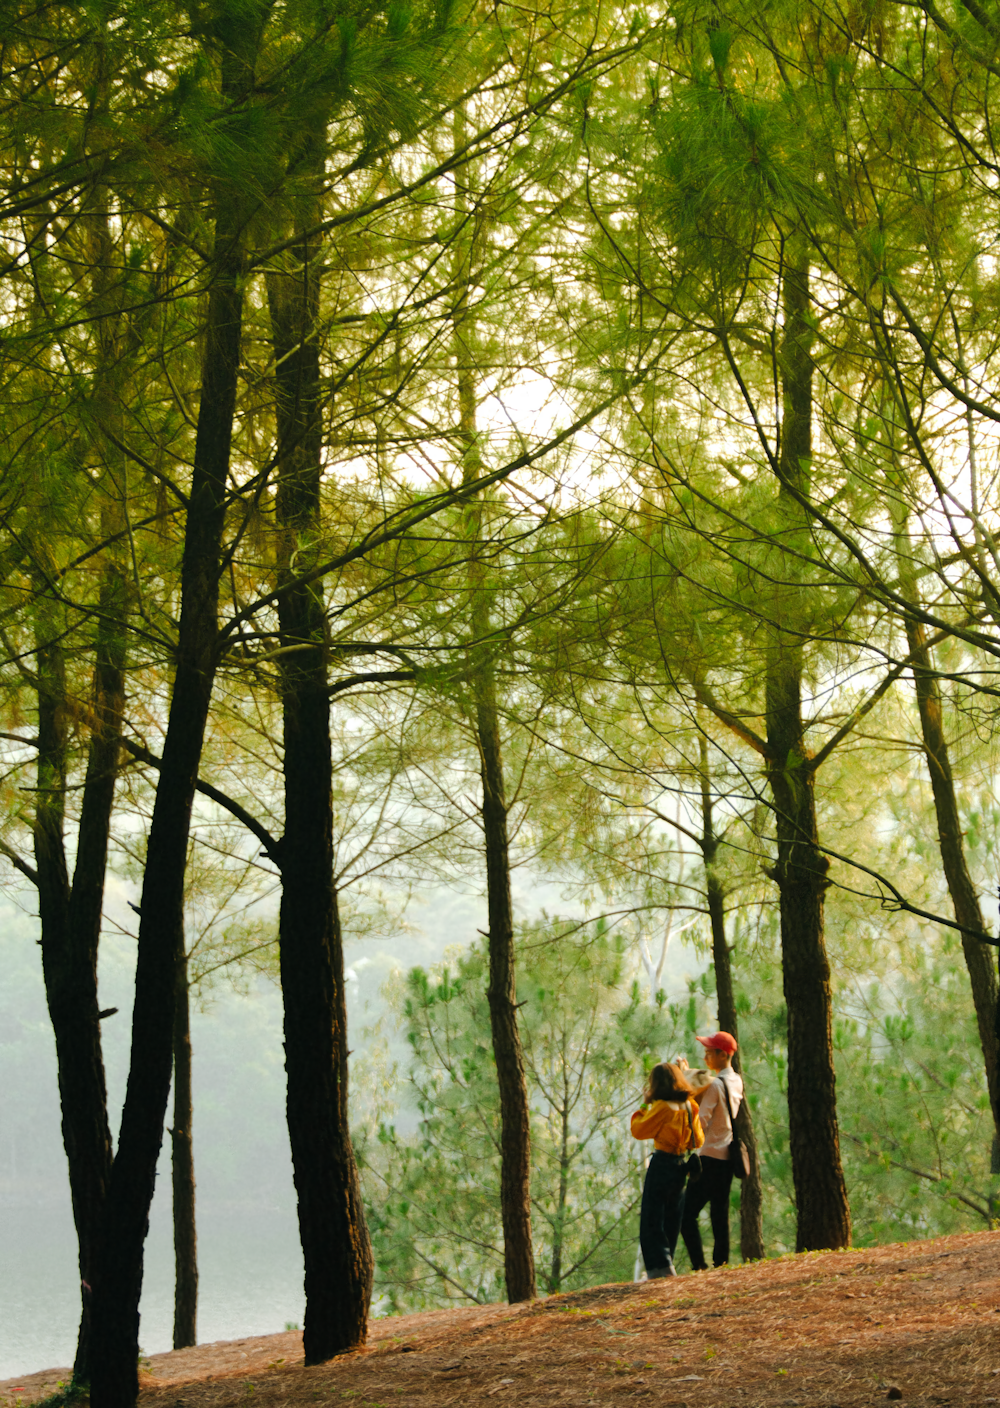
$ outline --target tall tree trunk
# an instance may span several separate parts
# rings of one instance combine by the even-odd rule
[[[97,965],[107,855],[124,699],[126,587],[113,561],[105,566],[100,592],[89,743],[72,885],[68,881],[64,842],[64,800],[66,783],[68,702],[63,652],[51,619],[43,626],[38,651],[39,705],[38,787],[34,839],[38,878],[43,973],[47,1003],[55,1039],[62,1122],[78,1248],[82,1303],[73,1379],[85,1384],[90,1374],[91,1302],[97,1236],[112,1160],[99,1016]]]
[[[484,516],[482,499],[473,502],[466,513],[466,536],[470,545],[471,680],[483,792],[482,815],[487,878],[489,974],[487,993],[501,1113],[501,1181],[500,1194],[506,1291],[510,1304],[533,1299],[537,1291],[532,1239],[530,1189],[530,1116],[524,1061],[517,1016],[516,977],[505,783],[494,665],[490,645],[491,623],[481,555]],[[469,307],[469,290],[476,253],[476,216],[465,188],[460,188],[458,203],[466,222],[467,236],[458,242],[460,264],[456,275],[459,285],[454,320],[463,478],[467,483],[481,474],[476,412],[475,323]],[[455,149],[464,142],[464,112],[458,111],[455,121]]]
[[[107,858],[123,710],[129,588],[114,546],[104,552],[97,606],[88,748],[72,882],[68,880],[64,835],[64,798],[68,767],[67,721],[80,708],[69,698],[61,637],[66,622],[46,592],[46,582],[39,579],[37,616],[39,736],[37,804],[34,829],[44,985],[55,1040],[63,1135],[77,1238],[82,1304],[74,1366],[74,1383],[86,1384],[90,1373],[91,1297],[99,1225],[112,1161],[98,1003],[97,966]],[[115,400],[116,381],[122,374],[119,297],[113,274],[113,249],[105,188],[97,185],[82,224],[90,248],[91,304],[96,345],[93,381],[86,404],[98,429],[97,452],[103,462],[101,531],[109,541],[121,527],[124,487],[116,472],[115,455],[101,435]],[[55,574],[42,536],[35,549],[49,582]],[[103,92],[103,58],[97,80]]]
[[[112,1153],[101,1042],[97,981],[97,960],[102,919],[105,878],[125,696],[126,626],[128,586],[115,561],[106,566],[102,584],[93,695],[93,717],[77,842],[77,851],[68,909],[68,937],[73,956],[75,1001],[84,1007],[77,1019],[85,1028],[78,1034],[76,1053],[65,1058],[77,1068],[69,1078],[75,1088],[63,1106],[76,1110],[69,1122],[82,1124],[83,1133],[66,1142],[72,1181],[81,1183],[80,1200],[73,1192],[74,1212],[79,1240],[83,1306],[73,1377],[90,1382],[90,1305],[97,1241],[111,1167]],[[85,1145],[89,1151],[82,1159],[83,1169],[74,1176],[73,1167]]]
[[[89,1373],[91,1288],[93,1283],[95,1240],[112,1160],[100,1032],[96,958],[101,914],[93,927],[73,921],[63,835],[66,774],[66,680],[62,650],[56,639],[40,639],[38,651],[38,763],[34,847],[38,878],[42,961],[47,1003],[55,1039],[63,1141],[67,1156],[74,1221],[77,1233],[82,1306],[73,1378],[85,1382]],[[90,835],[97,829],[92,787],[85,787],[84,805]],[[96,768],[96,746],[92,738],[88,779]],[[90,881],[103,880],[103,864]],[[79,844],[84,844],[83,822]]]
[[[505,1282],[510,1304],[535,1298],[536,1290],[530,1210],[530,1120],[524,1062],[517,1017],[514,941],[504,780],[493,668],[489,663],[481,662],[475,672],[474,687],[483,794],[482,812],[487,871],[489,974],[487,993],[501,1110],[501,1214],[504,1237]]]
[[[784,993],[788,1017],[788,1096],[790,1147],[797,1212],[797,1251],[848,1246],[851,1238],[850,1212],[840,1155],[832,1035],[832,997],[824,933],[824,895],[828,862],[819,849],[814,790],[815,778],[805,746],[802,713],[802,650],[798,633],[800,586],[793,582],[777,589],[788,594],[788,629],[782,629],[780,602],[777,624],[772,628],[766,664],[765,703],[770,784],[775,805],[778,852],[774,874],[779,888]],[[782,483],[779,494],[790,539],[800,532],[803,517],[791,489],[807,490],[810,472],[813,362],[811,340],[808,252],[799,245],[784,271],[783,298],[784,328],[780,355],[783,403],[779,466]],[[790,555],[785,561],[785,574],[791,577],[800,570]]]
[[[702,820],[701,848],[705,864],[706,889],[712,936],[714,970],[716,978],[719,1028],[730,1033],[739,1043],[738,1020],[733,990],[730,949],[726,939],[723,888],[715,866],[719,842],[714,832],[712,799],[708,769],[707,741],[703,733],[699,739],[701,772]],[[765,1256],[762,1220],[762,1190],[758,1149],[748,1101],[744,1098],[734,1121],[734,1133],[746,1146],[750,1160],[750,1174],[740,1183],[741,1255],[744,1260],[759,1260]],[[741,1059],[738,1050],[733,1059],[733,1067],[742,1074]]]
[[[172,696],[147,849],[140,915],[130,1066],[117,1153],[111,1169],[93,1290],[91,1401],[94,1408],[132,1408],[138,1393],[138,1328],[144,1245],[172,1072],[176,964],[183,942],[184,881],[191,812],[215,671],[222,541],[241,342],[245,207],[242,192],[221,182],[214,193],[213,279],[209,290],[200,402],[181,571],[181,602]],[[252,17],[243,12],[220,24],[222,102],[240,102],[252,88],[252,67],[258,32]]]
[[[175,1263],[175,1282],[173,1344],[175,1350],[196,1345],[198,1280],[193,1145],[192,1058],[190,1031],[190,987],[187,955],[182,941],[181,951],[177,957],[173,1049],[174,1094],[173,1123],[171,1131],[173,1223]]]
[[[944,726],[941,691],[923,623],[906,618],[905,625],[908,650],[911,660],[923,749],[932,788],[941,859],[955,917],[964,929],[988,934],[977,893],[967,866],[954,778]],[[989,946],[963,931],[962,945],[974,1003],[993,1120],[991,1173],[1000,1174],[1000,991]],[[912,558],[905,496],[897,491],[892,497],[899,577],[908,601],[920,605],[920,591]],[[892,478],[902,479],[894,444],[898,431],[894,405],[890,398],[885,419],[893,446]],[[975,449],[970,442],[970,457]]]
[[[941,694],[922,623],[906,620],[907,643],[913,663],[913,674],[924,750],[933,792],[941,857],[956,920],[967,929],[987,933],[976,889],[969,873],[948,746],[944,730]],[[963,931],[962,946],[971,985],[994,1123],[990,1171],[1000,1174],[1000,1078],[996,1024],[998,996],[997,976],[988,946]]]
[[[282,646],[291,650],[280,658],[283,717],[285,828],[281,844],[280,969],[283,995],[287,1088],[287,1113],[305,1269],[306,1304],[303,1339],[306,1364],[320,1363],[365,1342],[373,1277],[373,1260],[349,1129],[347,1020],[342,939],[334,874],[332,774],[328,661],[322,579],[301,586],[294,580],[317,559],[321,534],[322,429],[318,329],[321,249],[318,238],[303,235],[292,249],[288,271],[268,273],[267,285],[276,369],[278,444],[276,513],[281,536],[279,618]],[[303,168],[321,180],[325,129],[320,129],[302,159]],[[296,214],[300,231],[318,225],[320,216],[306,198]]]

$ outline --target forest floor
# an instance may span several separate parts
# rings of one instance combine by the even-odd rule
[[[898,1399],[921,1408],[1000,1403],[1000,1233],[987,1232],[846,1252],[807,1254],[648,1283],[608,1285],[515,1307],[503,1305],[459,1308],[374,1320],[366,1348],[323,1365],[305,1368],[297,1331],[156,1355],[145,1361],[139,1408],[304,1408],[349,1401],[354,1408],[436,1408],[446,1405],[568,1405],[662,1404],[674,1408],[852,1408]],[[0,1408],[37,1401],[69,1375],[66,1369],[0,1383]]]

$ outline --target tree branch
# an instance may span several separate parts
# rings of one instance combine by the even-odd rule
[[[655,358],[623,386],[617,388],[568,426],[536,449],[527,451],[495,470],[428,498],[418,505],[397,510],[384,519],[381,527],[364,535],[356,546],[324,562],[303,575],[285,583],[281,587],[249,604],[233,616],[218,635],[218,648],[222,652],[226,642],[244,621],[277,602],[284,593],[297,587],[309,585],[388,544],[403,537],[422,523],[448,508],[457,506],[478,495],[485,489],[502,482],[521,469],[530,467],[563,445],[622,398],[625,392],[645,380],[656,364]]]
[[[365,673],[357,673],[343,678],[329,687],[327,695],[331,698],[359,684],[398,681],[413,681],[416,677],[416,670],[396,670]]]
[[[745,742],[767,761],[775,761],[764,739],[746,725],[736,716],[717,702],[707,685],[696,680],[692,680],[696,698],[721,722]]]
[[[15,868],[19,871],[37,887],[39,883],[38,873],[15,851],[0,839],[0,853],[6,856]]]
[[[885,1157],[892,1166],[934,1183],[949,1182],[943,1176],[919,1168],[874,1151],[858,1136],[848,1133],[846,1137],[863,1149],[870,1158],[877,1159]],[[949,1189],[951,1195],[972,1209],[989,1223],[992,1219],[991,1211],[987,1208],[953,1189]]]
[[[274,836],[240,804],[218,789],[199,778],[196,783],[196,790],[215,802],[242,823],[262,844],[269,858],[281,869],[280,840]],[[124,736],[119,741],[134,759],[158,770],[162,768],[162,760],[142,745]]]
[[[910,662],[909,656],[889,672],[873,692],[861,702],[844,723],[812,758],[808,759],[806,765],[811,772],[818,770],[834,750],[843,740],[872,709],[904,671]]]

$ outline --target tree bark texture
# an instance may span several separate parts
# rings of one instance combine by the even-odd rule
[[[332,771],[328,661],[322,579],[302,586],[294,580],[316,560],[319,548],[322,457],[320,366],[318,336],[320,242],[304,236],[292,249],[289,269],[268,274],[268,296],[276,365],[278,517],[283,588],[278,603],[281,646],[295,648],[281,658],[284,760],[285,829],[281,844],[280,970],[284,1003],[287,1109],[305,1274],[306,1303],[303,1339],[306,1364],[318,1363],[365,1343],[373,1277],[373,1260],[349,1129],[347,1020],[342,939],[334,874]],[[300,229],[319,223],[312,209],[300,211]],[[311,162],[322,171],[321,146]]]
[[[924,748],[934,801],[941,858],[956,920],[966,928],[987,934],[978,896],[966,863],[962,829],[944,725],[940,687],[933,668],[924,625],[908,620],[906,627]],[[996,1162],[1000,1145],[1000,1080],[996,1018],[998,1006],[997,976],[989,946],[963,931],[962,944],[974,1002],[994,1123],[992,1173],[1000,1172]]]
[[[93,711],[72,885],[68,880],[64,841],[64,804],[67,766],[67,708],[65,666],[54,621],[42,623],[38,654],[38,788],[34,835],[40,909],[42,962],[47,1002],[55,1039],[63,1134],[78,1243],[82,1306],[73,1378],[82,1383],[90,1379],[91,1303],[99,1227],[112,1161],[99,1016],[97,965],[106,865],[124,698],[126,588],[113,562],[108,564],[102,577],[93,682]]]
[[[765,703],[770,785],[775,806],[778,857],[774,872],[779,890],[784,993],[788,1017],[788,1100],[790,1146],[797,1213],[797,1251],[848,1246],[851,1238],[850,1212],[840,1154],[832,1034],[832,995],[824,932],[824,895],[828,862],[819,850],[813,774],[805,744],[802,714],[802,651],[798,634],[797,604],[802,590],[794,578],[800,568],[789,554],[782,574],[790,579],[777,590],[788,595],[786,608],[778,601],[777,624],[772,628],[766,665]],[[811,344],[808,256],[803,248],[785,269],[783,296],[784,328],[780,355],[783,403],[779,464],[781,483],[779,494],[789,539],[802,530],[802,516],[791,489],[806,490],[810,472],[813,362]],[[790,618],[782,629],[782,616],[786,609]]]
[[[144,1243],[172,1073],[175,999],[175,966],[183,944],[184,877],[192,806],[216,664],[219,583],[226,496],[241,347],[244,203],[240,191],[221,185],[214,194],[213,278],[208,297],[200,403],[181,569],[181,602],[173,685],[160,772],[149,833],[141,903],[130,1065],[117,1153],[111,1169],[93,1298],[92,1408],[132,1408],[138,1393],[138,1331]],[[237,102],[250,90],[256,33],[245,14],[220,33],[222,99]]]
[[[501,1213],[504,1238],[505,1283],[510,1304],[535,1298],[536,1287],[531,1228],[530,1187],[530,1117],[522,1046],[518,1029],[513,923],[503,766],[493,675],[489,665],[480,665],[475,681],[477,735],[480,749],[483,796],[482,812],[487,871],[489,972],[487,995],[501,1107]]]
[[[706,889],[712,936],[714,972],[716,977],[719,1029],[730,1033],[739,1043],[738,1020],[733,989],[730,949],[726,939],[723,887],[715,867],[718,845],[714,830],[706,741],[703,734],[700,741],[702,809],[702,828],[701,847],[705,864]],[[734,1122],[734,1133],[746,1146],[750,1161],[750,1174],[740,1183],[741,1255],[744,1261],[762,1259],[765,1254],[762,1220],[762,1191],[759,1154],[748,1101],[744,1097]],[[733,1057],[733,1068],[742,1073],[741,1059],[738,1050]]]
[[[516,976],[505,783],[495,675],[489,638],[491,630],[490,608],[479,551],[483,533],[483,501],[477,498],[466,512],[466,536],[470,545],[471,678],[483,793],[482,810],[487,885],[489,973],[487,995],[501,1112],[501,1181],[500,1194],[506,1291],[510,1304],[535,1298],[536,1278],[532,1238],[530,1176],[531,1164],[529,1101],[517,1013]],[[458,293],[454,319],[463,479],[472,480],[481,473],[476,414],[475,322],[467,300],[476,250],[477,220],[466,189],[459,189],[459,206],[466,217],[466,238],[459,242]],[[456,114],[455,147],[460,147],[464,138],[464,113]]]
[[[89,737],[72,881],[68,880],[64,838],[64,798],[67,769],[67,715],[70,704],[60,637],[65,624],[39,580],[38,646],[39,712],[38,786],[34,836],[40,906],[42,962],[47,1002],[55,1039],[62,1123],[78,1249],[82,1306],[73,1371],[74,1383],[87,1384],[90,1375],[91,1291],[100,1221],[112,1160],[100,1027],[97,968],[108,846],[114,800],[123,709],[129,586],[113,546],[104,555],[97,605]],[[114,284],[112,243],[104,187],[96,186],[83,225],[91,256],[91,305],[95,334],[95,366],[88,406],[98,432],[98,455],[103,463],[101,525],[103,537],[111,541],[121,525],[124,488],[114,453],[101,434],[112,413],[122,366],[120,295]],[[38,544],[38,555],[48,557],[44,543]]]
[[[173,1125],[170,1131],[175,1269],[173,1344],[175,1350],[197,1345],[198,1264],[197,1259],[195,1177],[193,1148],[192,1054],[190,1032],[190,993],[188,963],[183,945],[177,959],[173,1049],[174,1092]]]

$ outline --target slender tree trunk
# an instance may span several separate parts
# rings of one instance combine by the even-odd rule
[[[802,713],[802,657],[796,609],[801,590],[795,582],[777,589],[788,594],[788,629],[782,630],[780,601],[768,651],[765,686],[769,779],[775,804],[778,852],[774,874],[779,888],[784,993],[788,1017],[788,1096],[790,1147],[797,1211],[797,1251],[848,1246],[851,1238],[850,1212],[840,1155],[832,1035],[832,996],[824,933],[824,895],[828,863],[818,847],[813,773],[805,746]],[[789,487],[807,489],[810,470],[813,360],[807,251],[802,249],[785,268],[783,296],[784,326],[781,353],[783,408],[780,451],[781,488],[778,496],[786,511],[786,531],[791,539],[800,531],[801,513]],[[789,555],[784,570],[790,578],[800,569]]]
[[[60,637],[65,623],[39,580],[38,646],[39,708],[38,799],[34,831],[40,907],[43,978],[55,1039],[62,1122],[78,1248],[82,1304],[74,1366],[74,1383],[86,1384],[90,1373],[91,1297],[99,1226],[112,1160],[100,1027],[97,969],[109,835],[114,798],[123,707],[129,588],[113,547],[105,552],[97,606],[89,740],[72,883],[68,879],[64,840],[64,799],[67,771],[67,722],[71,709]],[[112,244],[104,189],[98,185],[83,224],[91,244],[92,309],[97,348],[90,402],[95,421],[102,426],[114,399],[114,382],[121,375],[118,306],[112,273]],[[102,533],[110,539],[120,526],[122,487],[115,473],[111,455],[103,479]],[[44,561],[48,549],[39,541],[35,554]],[[101,442],[98,453],[107,458],[108,446]]]
[[[124,696],[125,587],[113,563],[106,566],[101,588],[93,688],[93,711],[72,886],[68,883],[64,844],[64,804],[67,762],[67,707],[65,665],[54,621],[44,623],[38,653],[39,701],[38,787],[34,842],[38,874],[42,959],[47,1002],[55,1038],[63,1133],[78,1244],[82,1305],[73,1379],[86,1383],[90,1373],[91,1296],[97,1235],[112,1159],[99,1016],[97,965],[107,852]]]
[[[63,835],[66,776],[66,679],[61,645],[41,639],[37,653],[38,681],[38,761],[34,844],[38,881],[42,960],[47,1002],[55,1038],[64,1148],[67,1155],[74,1220],[77,1231],[82,1308],[73,1376],[83,1382],[87,1377],[90,1346],[90,1312],[94,1241],[111,1165],[111,1141],[108,1127],[97,992],[96,947],[73,942],[83,935],[70,927],[70,894]]]
[[[193,1145],[192,1058],[190,1034],[190,988],[187,956],[183,944],[176,963],[176,982],[173,1051],[174,1091],[173,1126],[171,1131],[173,1221],[175,1264],[175,1282],[173,1348],[180,1349],[196,1345],[198,1280]]]
[[[468,510],[466,528],[471,550],[470,573],[471,676],[483,792],[482,813],[487,879],[489,975],[487,994],[501,1111],[501,1213],[504,1241],[505,1284],[510,1304],[532,1299],[537,1295],[531,1224],[530,1179],[530,1115],[523,1053],[518,1025],[514,941],[505,784],[494,666],[489,641],[491,630],[490,611],[479,553],[483,530],[483,503],[478,499]],[[461,265],[457,273],[461,288],[454,316],[459,405],[459,432],[464,480],[475,479],[481,471],[476,419],[475,326],[467,301],[477,243],[473,234],[459,244]],[[460,192],[459,205],[472,231],[476,223],[466,192]],[[464,139],[464,114],[456,114],[456,148]]]
[[[79,1236],[83,1306],[74,1371],[75,1379],[90,1382],[90,1305],[97,1240],[112,1159],[98,1007],[97,962],[103,910],[104,887],[124,704],[128,586],[114,561],[106,567],[102,586],[94,679],[93,718],[77,841],[77,851],[68,909],[68,935],[75,969],[74,992],[83,1009],[78,1020],[84,1024],[77,1053],[66,1060],[76,1068],[70,1078],[76,1090],[64,1104],[78,1109],[89,1150],[80,1180],[84,1189],[80,1198],[82,1217],[76,1213],[77,1198],[74,1192],[74,1212]],[[84,1139],[74,1138],[70,1165],[76,1161]]]
[[[296,649],[281,657],[284,756],[285,830],[281,845],[280,955],[287,1078],[287,1109],[305,1272],[306,1303],[303,1338],[306,1364],[320,1363],[365,1342],[373,1276],[373,1261],[349,1127],[347,1021],[342,940],[334,875],[332,769],[326,620],[321,579],[304,586],[294,581],[315,559],[319,549],[322,440],[318,330],[320,242],[304,235],[291,251],[291,268],[268,275],[268,294],[276,368],[278,439],[277,517],[281,536],[281,572],[285,587],[278,601],[281,644]],[[317,136],[303,158],[304,169],[322,173],[323,138]],[[319,216],[307,200],[298,214],[300,230],[319,224]]]
[[[492,666],[481,664],[474,680],[477,732],[480,750],[483,793],[482,811],[486,857],[489,936],[489,980],[487,992],[501,1109],[501,1201],[506,1289],[510,1304],[534,1298],[536,1292],[531,1230],[530,1185],[530,1122],[523,1053],[518,1029],[512,904],[511,899],[506,804],[497,708]]]
[[[713,826],[713,809],[708,770],[707,741],[702,733],[700,740],[702,827],[701,847],[705,864],[706,888],[712,936],[714,969],[716,978],[719,1028],[730,1033],[739,1043],[738,1020],[733,990],[730,949],[726,939],[723,888],[715,867],[718,845]],[[745,1097],[734,1120],[734,1133],[746,1146],[750,1160],[750,1174],[740,1183],[741,1253],[743,1260],[759,1260],[765,1256],[762,1220],[762,1189],[758,1149],[748,1101]],[[733,1067],[743,1073],[739,1051],[733,1056]]]
[[[941,860],[956,920],[967,929],[988,934],[977,893],[967,866],[955,784],[944,727],[941,691],[923,623],[907,619],[905,625],[908,649],[911,659],[923,748],[932,788]],[[1000,1027],[1000,991],[989,945],[977,941],[971,934],[962,932],[962,946],[971,987],[993,1117],[991,1173],[1000,1173],[1000,1074],[998,1070]],[[894,494],[898,573],[909,601],[919,603],[920,595],[910,551],[907,517],[902,494]],[[897,430],[891,405],[886,420],[893,438]],[[894,475],[900,473],[894,452]]]
[[[225,508],[241,344],[244,204],[241,192],[224,185],[215,191],[214,278],[209,292],[200,403],[181,571],[181,604],[170,710],[148,842],[141,905],[129,1075],[118,1146],[109,1181],[93,1293],[91,1399],[93,1408],[132,1408],[138,1393],[138,1331],[144,1245],[172,1072],[176,963],[183,944],[184,881],[191,812],[216,664],[218,601]],[[252,86],[252,66],[257,34],[247,15],[227,33],[221,52],[222,101],[241,101]]]
[[[943,725],[942,698],[922,623],[906,621],[908,647],[913,661],[913,673],[924,751],[930,777],[936,814],[940,853],[956,920],[966,928],[987,933],[978,897],[968,869],[949,751]],[[1000,1078],[996,1024],[998,993],[997,976],[988,946],[963,931],[962,946],[971,986],[994,1122],[991,1172],[1000,1173]]]
[[[568,1182],[570,1162],[569,1144],[570,1138],[569,1109],[569,1094],[564,1077],[563,1086],[563,1105],[560,1112],[560,1155],[558,1196],[556,1214],[553,1227],[553,1240],[548,1289],[549,1294],[557,1294],[561,1288],[565,1227],[565,1218],[568,1195]]]

